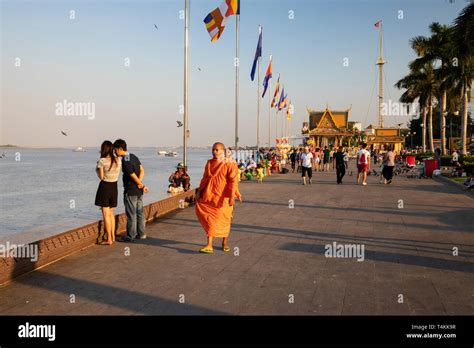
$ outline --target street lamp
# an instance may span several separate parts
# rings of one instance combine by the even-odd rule
[[[413,138],[415,134],[416,136],[416,132],[410,132],[409,135],[411,135],[411,150],[413,150]]]

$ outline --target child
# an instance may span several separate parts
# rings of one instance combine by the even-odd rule
[[[252,180],[252,174],[250,170],[248,169],[246,169],[245,174],[245,175],[247,179],[248,180]]]
[[[266,174],[267,176],[271,176],[271,165],[269,160],[267,159],[266,158],[264,164],[266,168]]]
[[[264,174],[263,167],[259,164],[257,167],[257,178],[259,183],[262,183],[263,182]]]
[[[380,170],[380,184],[384,183],[385,185],[387,182],[387,180],[383,177],[385,177],[384,174],[385,174],[384,170],[385,164],[385,160],[383,160],[381,161]]]

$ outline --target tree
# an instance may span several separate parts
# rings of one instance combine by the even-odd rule
[[[412,103],[417,99],[422,111],[422,121],[423,125],[422,136],[422,143],[423,151],[426,151],[426,136],[427,128],[426,126],[427,110],[429,111],[429,128],[428,130],[430,149],[433,153],[434,149],[433,142],[433,124],[432,120],[433,106],[433,96],[436,90],[436,82],[432,63],[426,63],[422,68],[416,69],[415,64],[410,64],[410,70],[409,74],[400,80],[394,85],[398,88],[407,90],[400,96],[400,101],[404,103]]]
[[[452,34],[449,26],[440,24],[436,22],[430,25],[431,36],[428,38],[421,36],[414,38],[412,43],[419,56],[413,63],[414,69],[420,69],[424,64],[431,63],[434,67],[439,66],[435,71],[435,78],[438,82],[439,89],[436,94],[440,105],[439,110],[441,151],[444,155],[446,152],[446,114],[447,92],[451,87],[447,83],[446,77],[447,73],[447,69],[451,63],[450,53],[452,52]]]
[[[418,58],[409,64],[411,71],[424,71],[429,80],[425,85],[427,101],[427,107],[429,111],[429,129],[428,127],[429,145],[430,151],[434,153],[433,130],[433,107],[434,97],[437,93],[440,85],[438,80],[439,76],[434,69],[438,53],[435,47],[437,43],[436,41],[440,41],[438,37],[432,38],[434,37],[429,38],[422,36],[417,36],[410,41],[411,47],[417,53]],[[439,23],[434,23],[430,26],[431,32],[441,31]],[[426,123],[424,123],[424,127],[426,127]]]
[[[451,55],[454,57],[447,73],[447,81],[454,86],[455,90],[461,98],[461,150],[462,154],[467,154],[467,149],[469,145],[467,142],[468,106],[468,91],[472,86],[474,62],[474,3],[471,3],[463,9],[459,16],[454,21],[451,34],[454,42],[451,48]]]

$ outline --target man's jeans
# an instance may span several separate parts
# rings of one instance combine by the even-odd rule
[[[341,165],[337,165],[336,168],[337,179],[337,183],[342,183],[342,178],[344,177],[345,173],[345,165],[343,164]]]
[[[124,194],[124,202],[125,210],[127,218],[127,224],[126,228],[127,232],[127,239],[134,239],[138,232],[138,237],[141,237],[145,235],[145,220],[143,204],[143,195],[137,196],[129,196],[128,194]]]

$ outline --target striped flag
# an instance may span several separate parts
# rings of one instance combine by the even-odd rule
[[[382,20],[380,20],[378,21],[374,24],[375,29],[376,28],[380,28]]]
[[[291,119],[293,112],[293,106],[290,100],[289,105],[286,112],[287,114],[287,120],[291,120]]]
[[[280,99],[277,106],[278,106],[278,111],[281,111],[284,107],[286,105],[287,99],[287,95],[285,95],[284,87],[283,86],[282,91],[280,97]]]
[[[275,107],[276,101],[279,91],[280,78],[280,74],[279,74],[275,90],[273,99],[272,100],[271,104],[271,108]]]
[[[259,26],[259,37],[255,55],[251,71],[251,80],[253,81],[255,76],[255,72],[257,64],[258,59],[261,58],[262,52],[262,28],[263,27]]]
[[[222,34],[228,17],[232,15],[240,15],[240,0],[225,0],[219,7],[215,9],[206,16],[204,20],[205,25],[208,32],[211,38],[211,42],[218,40]]]
[[[270,55],[269,63],[265,76],[263,83],[264,89],[262,96],[262,98],[264,97],[267,90],[269,81],[272,77],[272,55]]]

